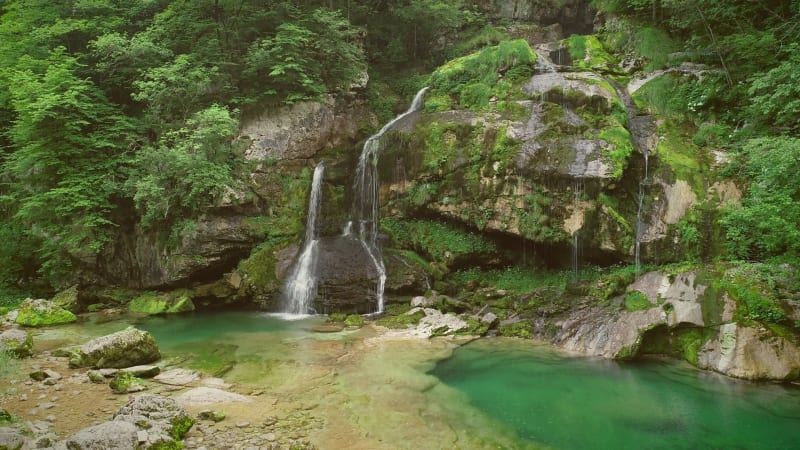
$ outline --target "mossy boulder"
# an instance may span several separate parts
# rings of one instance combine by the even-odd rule
[[[114,421],[123,421],[135,424],[146,437],[146,443],[141,448],[151,449],[158,448],[181,448],[179,441],[193,425],[194,421],[184,408],[174,399],[152,394],[143,394],[136,397],[120,409],[114,416]],[[169,445],[174,443],[174,447]]]
[[[116,368],[124,368],[152,362],[158,360],[161,355],[154,339],[150,333],[130,327],[121,331],[94,339],[79,347],[72,355],[69,362],[71,367]]]
[[[74,285],[69,288],[59,292],[52,298],[53,302],[62,308],[74,313],[78,313],[80,309],[79,298],[79,291],[77,285]]]
[[[18,358],[28,357],[32,355],[33,340],[30,334],[23,330],[17,329],[10,329],[0,333],[0,353],[8,353]]]
[[[152,315],[178,313],[194,311],[195,306],[192,300],[192,293],[188,290],[178,290],[176,291],[163,293],[155,292],[147,292],[135,298],[129,303],[128,308],[131,312],[137,312]]]
[[[40,299],[35,299],[27,298],[19,307],[16,323],[25,326],[36,327],[61,324],[75,322],[78,318],[71,312],[64,309],[51,301]]]
[[[112,379],[108,385],[115,394],[124,394],[134,392],[138,392],[144,389],[145,387],[142,381],[130,372],[124,371],[119,371]]]

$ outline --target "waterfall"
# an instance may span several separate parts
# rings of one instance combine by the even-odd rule
[[[302,251],[298,260],[292,270],[285,287],[284,306],[283,313],[302,315],[313,313],[312,305],[317,293],[317,263],[319,239],[317,225],[317,218],[321,203],[321,188],[325,168],[321,161],[314,170],[308,209],[305,237]]]
[[[572,237],[572,255],[571,259],[572,271],[572,278],[573,282],[579,281],[580,275],[580,259],[581,255],[580,248],[580,228],[574,231]],[[584,180],[579,177],[575,177],[573,189],[574,191],[574,206],[576,213],[580,208],[580,202],[584,192]]]
[[[421,108],[427,87],[418,92],[408,110],[396,117],[386,124],[375,134],[368,138],[365,143],[358,163],[354,185],[354,199],[351,215],[352,219],[345,227],[343,235],[353,235],[352,225],[357,226],[357,238],[361,243],[372,261],[379,277],[376,295],[378,313],[383,312],[384,308],[384,299],[383,295],[386,278],[385,268],[377,241],[379,221],[379,184],[377,163],[381,147],[380,138],[398,122],[407,116]]]
[[[645,147],[643,151],[644,159],[644,174],[642,179],[639,184],[638,202],[636,222],[635,245],[635,276],[638,278],[640,274],[641,263],[640,256],[640,249],[644,225],[642,219],[642,215],[645,193],[645,189],[648,182],[648,165],[649,153]]]

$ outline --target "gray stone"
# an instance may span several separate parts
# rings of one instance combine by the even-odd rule
[[[198,371],[180,368],[175,368],[161,373],[153,378],[153,380],[163,384],[178,386],[184,386],[200,380],[201,375]]]
[[[115,420],[103,423],[83,429],[66,439],[66,447],[71,450],[107,450],[111,449],[120,450],[135,450],[138,444],[137,433],[137,427],[133,424],[128,422]]]
[[[152,335],[148,332],[130,327],[122,331],[94,339],[80,347],[69,361],[71,367],[120,368],[149,363],[160,359],[160,353]]]
[[[490,326],[496,323],[499,319],[497,315],[491,312],[489,312],[484,315],[480,319],[482,323],[490,325]]]
[[[800,349],[792,343],[781,337],[773,336],[750,327],[745,327],[732,323],[721,326],[718,337],[705,343],[698,353],[698,363],[699,367],[716,371],[734,377],[755,380],[790,380],[800,377]]]
[[[180,402],[186,404],[192,404],[196,405],[220,403],[253,402],[251,398],[238,394],[229,392],[214,388],[206,387],[198,387],[183,393],[175,398]]]
[[[414,307],[428,307],[432,305],[433,303],[433,299],[424,297],[425,296],[416,296],[412,298],[411,302],[411,306]]]
[[[194,422],[183,407],[171,398],[153,394],[142,394],[135,397],[120,409],[114,416],[114,421],[122,421],[134,424],[147,432],[146,438],[147,442],[142,448],[149,448],[160,443],[169,443],[174,441],[177,436],[178,440],[187,432]]]
[[[136,377],[145,378],[150,378],[159,375],[160,371],[161,371],[160,367],[153,365],[139,365],[120,369],[123,371],[130,373]]]
[[[33,341],[31,336],[25,331],[20,329],[13,328],[3,331],[0,335],[0,352],[8,352],[19,358],[27,357],[32,355]]]
[[[198,418],[202,420],[206,420],[215,422],[219,422],[225,419],[226,415],[224,412],[211,410],[203,410],[198,413]]]
[[[27,438],[22,434],[11,429],[0,429],[0,449],[17,450],[21,449],[27,443]]]

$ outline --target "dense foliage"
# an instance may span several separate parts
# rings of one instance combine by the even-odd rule
[[[433,42],[464,23],[465,13],[461,3],[432,0],[351,1],[225,0],[162,0],[129,2],[118,0],[10,0],[0,2],[0,220],[3,238],[0,250],[0,287],[8,293],[36,278],[55,285],[81,265],[90,265],[114,237],[122,222],[173,234],[190,228],[236,182],[238,170],[232,138],[236,135],[239,117],[253,111],[348,90],[364,81],[368,61],[377,66],[414,65],[440,52]]]
[[[744,2],[729,0],[594,0],[595,5],[606,12],[622,18],[633,32],[625,32],[626,26],[610,22],[603,31],[606,42],[620,51],[626,48],[645,58],[645,72],[689,62],[695,65],[695,74],[666,76],[648,84],[638,95],[676,127],[695,132],[693,140],[700,148],[729,151],[735,162],[726,172],[747,189],[742,207],[729,207],[721,221],[730,257],[760,260],[776,255],[788,254],[796,255],[800,249],[800,212],[795,205],[799,197],[798,146],[794,136],[800,129],[800,57],[800,0]]]

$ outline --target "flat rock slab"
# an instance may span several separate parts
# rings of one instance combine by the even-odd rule
[[[153,365],[139,365],[122,369],[120,370],[130,373],[136,377],[145,378],[150,378],[159,375],[161,370],[160,367]]]
[[[184,386],[195,382],[201,380],[201,374],[194,370],[178,368],[179,369],[172,369],[159,374],[152,379],[158,382],[164,384],[176,386]]]
[[[184,404],[190,404],[199,405],[203,404],[226,403],[253,402],[252,398],[243,395],[226,391],[220,389],[208,387],[199,387],[190,390],[176,397],[176,400]]]

